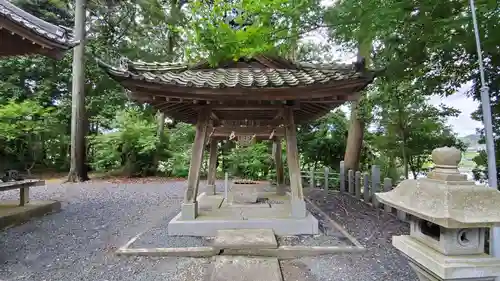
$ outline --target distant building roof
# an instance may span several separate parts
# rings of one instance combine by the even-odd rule
[[[5,0],[0,0],[0,57],[35,54],[42,54],[54,58],[61,58],[64,52],[79,44],[74,38],[70,29],[52,24],[36,17],[17,7],[10,2]]]

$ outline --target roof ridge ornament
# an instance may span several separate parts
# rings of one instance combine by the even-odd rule
[[[358,54],[357,56],[357,60],[353,63],[353,66],[356,72],[365,72],[367,70],[366,67],[366,58]]]
[[[119,69],[123,71],[128,71],[129,69],[129,64],[130,60],[126,57],[122,56],[119,60]]]

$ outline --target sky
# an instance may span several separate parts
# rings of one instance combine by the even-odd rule
[[[475,134],[477,129],[483,127],[482,122],[475,121],[471,118],[471,114],[478,108],[479,102],[475,101],[471,98],[466,96],[465,92],[471,85],[464,85],[461,89],[454,94],[445,98],[442,98],[438,96],[433,96],[429,101],[431,104],[438,105],[442,103],[448,106],[452,107],[461,111],[461,114],[457,117],[448,119],[447,122],[459,136],[465,136],[471,134]]]

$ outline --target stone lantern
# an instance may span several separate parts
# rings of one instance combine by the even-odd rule
[[[375,194],[378,200],[382,203],[410,214],[410,235],[397,236],[393,237],[393,246],[402,252],[409,258],[410,265],[422,281],[449,280],[472,281],[493,281],[500,273],[500,260],[485,253],[485,235],[489,228],[500,224],[500,192],[468,181],[466,175],[460,174],[457,168],[461,158],[461,153],[457,148],[444,147],[433,150],[432,155],[435,168],[426,178],[402,181],[396,188],[389,192]]]

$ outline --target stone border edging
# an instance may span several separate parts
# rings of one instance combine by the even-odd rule
[[[137,248],[133,249],[127,248],[121,248],[116,251],[116,255],[131,256],[154,256],[177,257],[210,257],[220,255],[253,256],[268,257],[276,257],[280,259],[290,259],[308,256],[330,255],[348,253],[358,253],[363,252],[367,249],[349,246],[344,247],[338,246],[281,246],[275,249],[230,249],[218,250],[213,247],[194,247],[172,248]]]
[[[115,252],[117,255],[130,256],[155,256],[178,257],[196,257],[200,258],[221,255],[239,255],[269,257],[276,257],[282,259],[292,259],[307,256],[330,255],[348,253],[358,253],[366,251],[366,248],[360,243],[341,226],[332,219],[315,204],[308,199],[304,198],[306,202],[310,204],[316,211],[326,218],[328,222],[350,241],[355,246],[280,246],[275,249],[224,249],[220,250],[210,246],[200,247],[163,248],[129,248],[133,243],[143,235],[146,231],[141,232],[129,240],[125,245],[121,247]]]
[[[116,255],[135,256],[159,256],[182,257],[210,257],[218,255],[220,251],[217,250],[212,247],[194,247],[172,248],[139,248],[131,249],[122,247],[116,251]]]
[[[327,219],[329,223],[330,223],[340,232],[346,237],[350,240],[350,242],[354,244],[357,248],[365,249],[365,248],[358,240],[348,233],[345,229],[332,219],[315,204],[310,200],[308,198],[304,198],[304,200],[308,203],[319,213]]]

